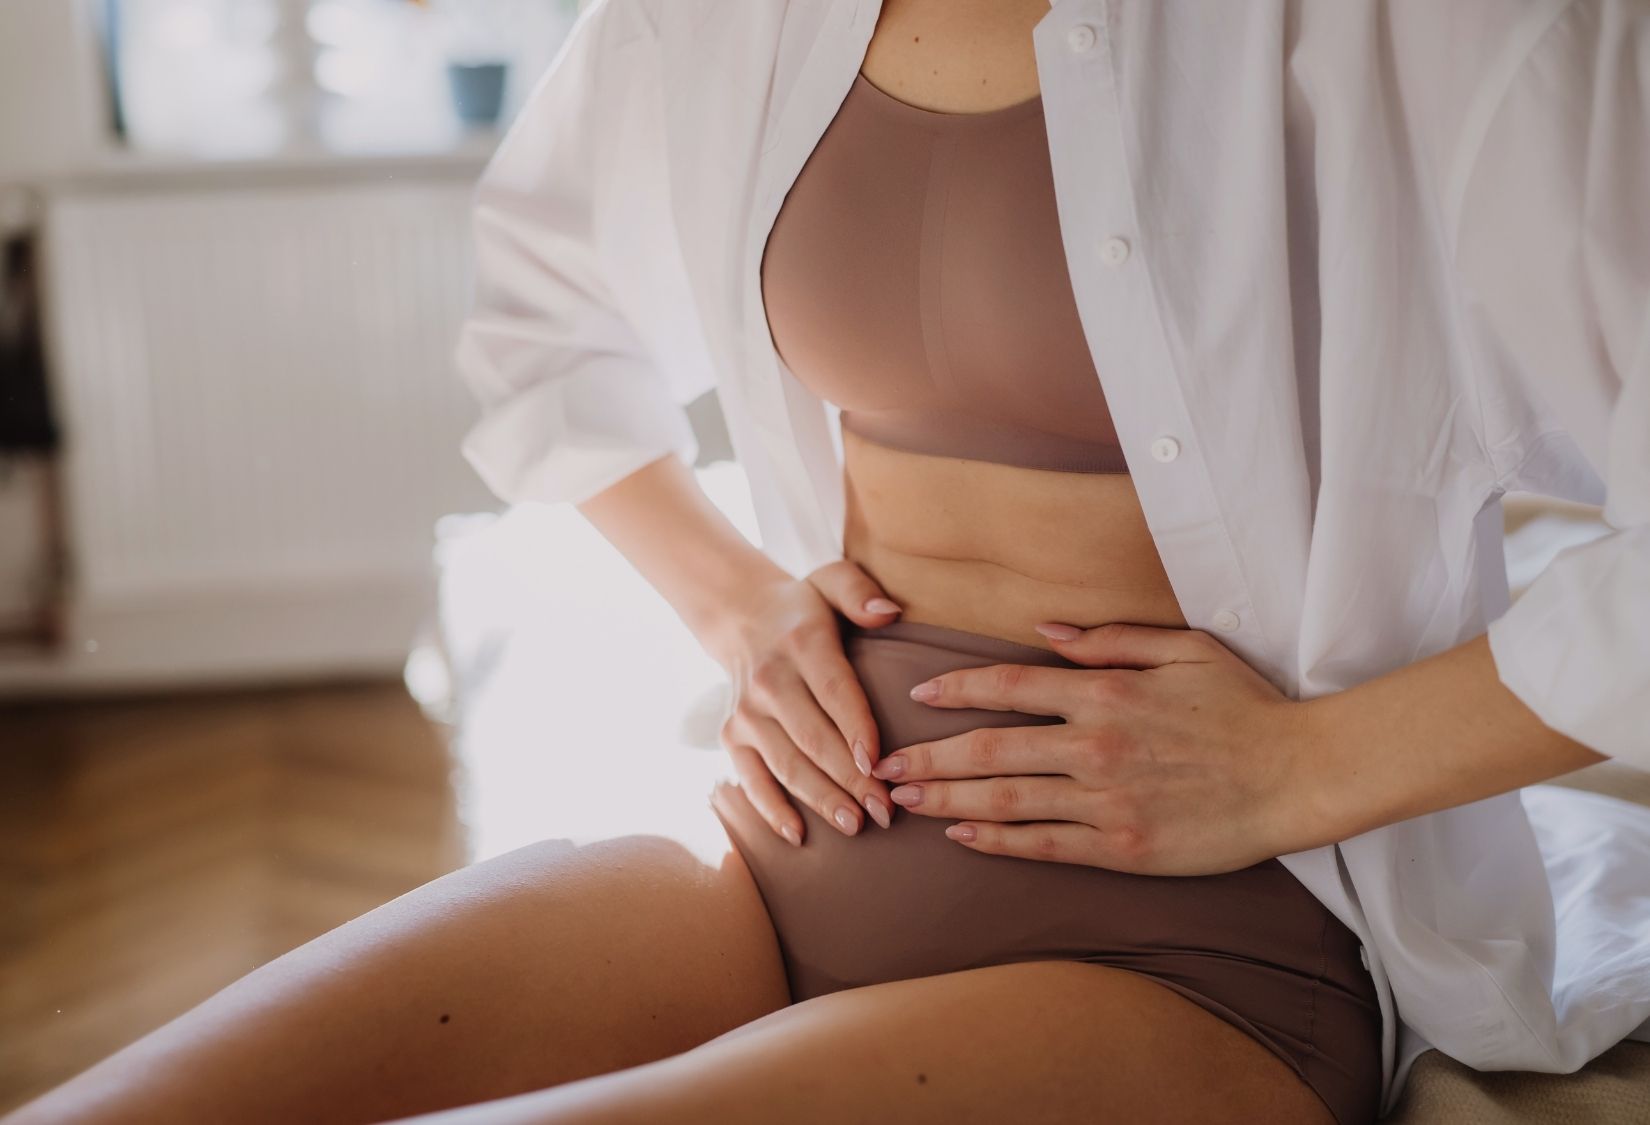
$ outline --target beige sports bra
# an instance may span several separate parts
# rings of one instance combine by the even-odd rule
[[[841,427],[873,442],[916,452],[1061,471],[1128,472],[1082,328],[1065,263],[1040,96],[982,113],[947,113],[920,108],[886,94],[860,73],[782,204],[763,253],[761,279],[770,332],[786,365],[815,395],[841,408]]]

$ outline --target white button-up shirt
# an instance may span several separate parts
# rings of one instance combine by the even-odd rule
[[[1299,699],[1346,688],[1486,631],[1503,681],[1551,726],[1604,753],[1650,769],[1650,6],[1631,0],[1336,0],[1057,0],[1032,32],[1067,264],[1083,328],[1153,537],[1184,614]],[[598,0],[584,12],[485,175],[477,196],[478,295],[460,346],[461,368],[485,407],[465,452],[505,499],[577,502],[665,452],[697,453],[682,404],[715,386],[749,479],[765,550],[797,575],[841,555],[843,497],[836,409],[808,392],[777,356],[762,305],[758,261],[782,200],[852,84],[879,15],[880,0]],[[1282,861],[1363,940],[1384,1013],[1387,1105],[1429,1043],[1480,1069],[1571,1071],[1630,1033],[1650,1039],[1650,829],[1619,801],[1579,822],[1565,794],[1539,789],[1510,794],[1395,824]],[[1498,500],[1513,489],[1603,504],[1613,532],[1560,555],[1509,611]],[[1586,829],[1586,863],[1576,863],[1574,833]]]

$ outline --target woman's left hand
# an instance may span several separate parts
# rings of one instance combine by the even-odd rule
[[[912,697],[935,707],[980,708],[1062,716],[1064,724],[975,729],[949,738],[910,745],[881,758],[873,775],[899,784],[890,796],[913,814],[961,819],[946,835],[978,851],[1148,874],[1185,875],[1222,873],[1326,842],[1305,765],[1311,756],[1302,705],[1290,700],[1211,635],[1200,631],[1110,623],[1087,631],[1067,626],[1039,626],[1058,654],[1087,667],[1075,669],[1005,664],[951,671],[912,689]]]

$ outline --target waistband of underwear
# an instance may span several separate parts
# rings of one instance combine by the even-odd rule
[[[857,639],[874,640],[883,639],[905,641],[1003,663],[1016,663],[1056,667],[1083,667],[1048,649],[993,636],[966,631],[930,623],[899,620],[880,626],[861,626],[838,614],[839,622],[845,640]]]

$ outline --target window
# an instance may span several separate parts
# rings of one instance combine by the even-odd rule
[[[103,0],[117,130],[133,150],[212,159],[248,158],[320,152],[354,154],[447,151],[507,120],[562,42],[577,13],[578,0]]]

